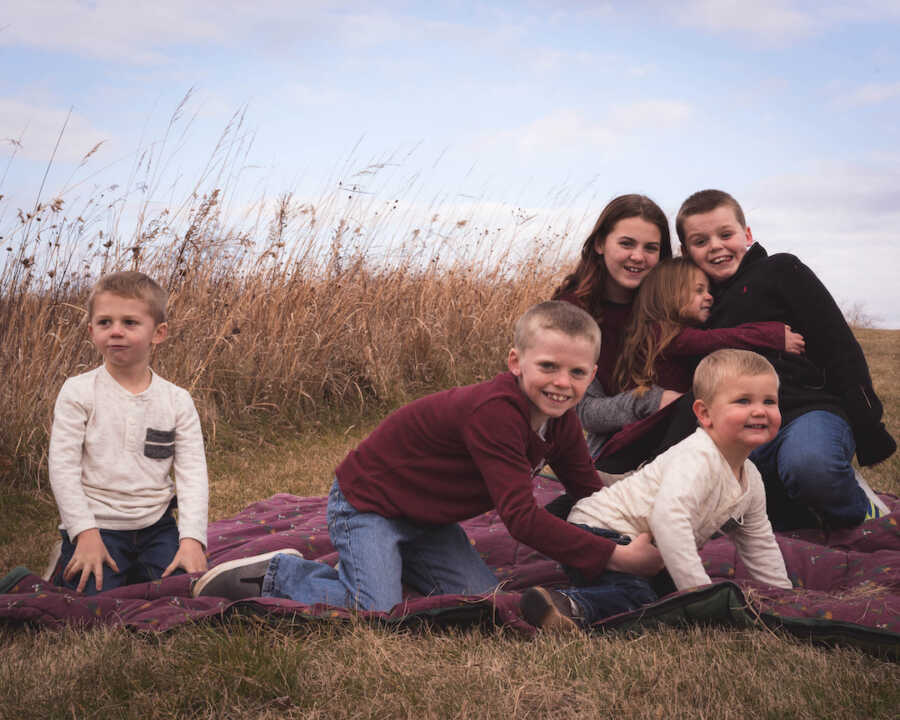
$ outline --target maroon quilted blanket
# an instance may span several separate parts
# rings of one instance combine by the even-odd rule
[[[708,542],[701,553],[710,576],[728,596],[726,612],[794,628],[840,628],[875,634],[879,642],[900,646],[900,503],[897,498],[884,496],[893,513],[852,530],[836,532],[828,536],[809,530],[778,537],[795,590],[787,591],[764,586],[750,580],[729,539],[721,538]],[[184,623],[222,617],[235,612],[251,612],[307,618],[348,618],[351,612],[328,606],[307,606],[281,599],[263,598],[232,603],[214,598],[190,598],[192,576],[184,575],[113,590],[89,598],[51,585],[22,569],[16,576],[9,576],[0,598],[0,622],[57,626],[70,623],[123,625],[136,630],[164,631]],[[489,623],[508,626],[529,634],[534,630],[518,615],[519,590],[537,584],[565,584],[565,577],[558,563],[513,540],[495,513],[489,512],[463,524],[472,541],[503,583],[500,591],[486,597],[441,596],[423,597],[412,594],[390,614],[359,613],[381,622]],[[235,516],[212,523],[209,529],[209,565],[287,547],[298,549],[307,557],[333,563],[337,559],[327,534],[324,497],[302,497],[280,494],[249,506]],[[676,593],[643,610],[600,623],[612,627],[646,616],[718,620],[716,610],[700,601],[711,596],[710,589]],[[547,503],[562,491],[555,480],[538,477],[534,492],[539,502]]]

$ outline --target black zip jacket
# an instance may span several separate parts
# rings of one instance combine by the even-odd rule
[[[886,460],[896,449],[896,444],[882,422],[883,407],[873,388],[868,366],[861,348],[831,295],[814,273],[794,255],[783,253],[768,256],[764,248],[757,243],[748,250],[735,274],[724,282],[711,286],[715,301],[707,326],[713,328],[733,327],[746,322],[780,321],[804,336],[807,351],[801,356],[765,349],[757,350],[772,362],[780,378],[779,401],[784,424],[805,413],[815,410],[826,410],[844,417],[851,426],[857,446],[857,457],[861,465],[870,465]]]

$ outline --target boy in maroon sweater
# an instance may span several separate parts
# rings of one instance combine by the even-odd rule
[[[366,610],[389,611],[400,601],[403,582],[424,594],[482,595],[496,588],[497,580],[457,523],[495,508],[513,538],[595,579],[609,569],[651,576],[663,567],[659,554],[646,535],[623,546],[569,524],[538,506],[533,495],[533,477],[548,462],[570,494],[580,499],[602,487],[590,459],[575,407],[595,373],[601,333],[591,315],[568,303],[553,301],[533,306],[516,322],[514,346],[508,356],[509,371],[485,382],[444,391],[416,400],[387,417],[338,467],[328,502],[328,531],[340,558],[338,569],[294,555],[272,553],[225,563],[207,572],[195,585],[194,594],[239,599],[261,595],[287,598],[306,604],[323,603]]]

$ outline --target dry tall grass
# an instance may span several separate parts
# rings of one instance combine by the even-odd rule
[[[296,201],[288,194],[269,204],[271,218],[229,229],[222,220],[226,191],[217,187],[153,216],[144,204],[134,218],[134,233],[123,232],[118,200],[100,197],[73,213],[60,198],[19,213],[11,228],[2,230],[6,251],[0,270],[0,398],[0,482],[40,488],[46,475],[46,453],[53,400],[64,379],[99,364],[87,336],[84,302],[91,283],[99,274],[116,269],[139,269],[158,279],[170,291],[170,337],[152,360],[157,372],[193,393],[210,445],[215,446],[223,427],[259,427],[271,422],[296,428],[318,420],[378,412],[426,392],[489,377],[502,367],[513,319],[534,301],[546,298],[559,278],[557,257],[565,244],[566,232],[524,233],[522,219],[510,218],[510,227],[489,229],[433,206],[405,209],[399,199],[386,203],[340,182],[316,204]]]

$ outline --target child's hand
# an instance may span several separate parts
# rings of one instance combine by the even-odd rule
[[[664,389],[661,398],[660,404],[658,409],[660,410],[673,402],[679,398],[682,397],[683,393],[672,390]]]
[[[655,575],[663,569],[664,565],[661,554],[652,543],[652,536],[648,533],[643,533],[634,538],[629,545],[617,545],[613,552],[607,565],[607,569],[648,577]]]
[[[802,354],[805,350],[805,340],[801,334],[793,332],[789,326],[785,325],[785,352],[792,354]]]
[[[75,552],[64,570],[63,577],[68,581],[80,571],[81,575],[77,588],[78,593],[83,591],[90,576],[94,576],[96,588],[98,592],[102,590],[103,578],[103,564],[110,566],[114,571],[119,572],[118,568],[103,542],[98,527],[82,531],[77,537]]]
[[[180,568],[184,570],[188,573],[205,572],[207,569],[207,560],[201,543],[195,539],[191,538],[185,538],[180,541],[179,549],[172,561],[162,574],[162,577],[166,577],[176,570]]]

